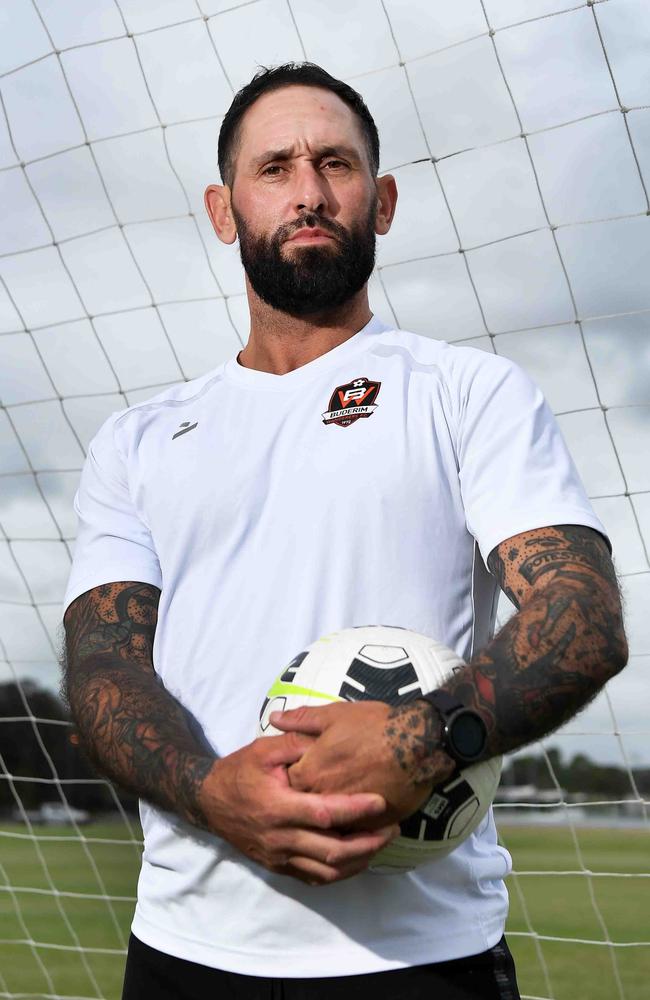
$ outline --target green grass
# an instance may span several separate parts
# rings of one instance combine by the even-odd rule
[[[130,834],[123,823],[92,823],[82,828],[88,842],[85,849],[69,827],[38,827],[40,855],[33,840],[0,836],[0,886],[14,886],[14,893],[0,892],[0,981],[0,992],[19,993],[29,996],[55,992],[64,996],[97,997],[92,977],[104,998],[115,1000],[121,995],[124,955],[62,950],[3,942],[30,939],[38,943],[74,946],[78,942],[84,948],[122,950],[128,938],[141,850],[129,840]],[[128,897],[108,903],[105,899],[80,899],[73,896],[42,894],[33,890],[52,889],[47,874],[59,893],[103,894],[93,867],[93,860],[109,897]],[[3,825],[0,832],[22,834],[27,832],[22,824]],[[103,838],[120,842],[108,844],[95,843]],[[141,833],[136,822],[137,837]]]
[[[60,950],[17,943],[26,937],[42,944],[75,945],[75,935],[83,948],[120,950],[128,937],[140,855],[123,823],[94,823],[82,829],[88,840],[87,851],[69,828],[39,828],[41,856],[32,840],[5,834],[25,834],[21,824],[3,825],[0,835],[0,993],[20,993],[26,999],[54,991],[63,996],[94,997],[93,976],[105,1000],[119,1000],[124,960],[122,955]],[[625,1000],[646,1000],[650,948],[539,941],[515,933],[529,930],[528,919],[538,935],[604,941],[606,936],[590,897],[590,886],[611,940],[618,943],[650,939],[649,908],[650,879],[593,877],[590,881],[582,875],[524,874],[581,869],[571,834],[563,828],[502,827],[502,840],[513,855],[517,876],[510,880],[511,911],[508,926],[510,946],[516,958],[521,994],[563,1000],[619,1000],[614,967],[615,960]],[[642,830],[582,829],[577,833],[584,866],[594,872],[648,873],[650,837]],[[93,858],[109,896],[128,898],[112,902],[112,913],[106,901],[30,891],[50,889],[47,872],[59,893],[102,894],[88,854]],[[540,952],[549,975],[551,990],[547,986]],[[111,844],[97,843],[103,838],[119,841]]]
[[[539,935],[602,942],[608,939],[620,945],[636,941],[650,941],[650,878],[613,878],[597,875],[606,872],[633,875],[650,872],[650,836],[647,831],[626,829],[577,829],[577,837],[582,866],[569,829],[559,828],[505,826],[500,828],[502,841],[512,854],[516,874],[508,882],[511,904],[507,930],[510,946],[517,964],[521,994],[568,1000],[618,1000],[617,974],[625,1000],[647,1000],[650,948],[540,941],[519,937],[512,932],[526,932],[532,926]],[[595,874],[590,880],[583,875],[523,874],[527,872],[580,871],[583,866]],[[546,986],[541,955],[548,971],[551,993]]]

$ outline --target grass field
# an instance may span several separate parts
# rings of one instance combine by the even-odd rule
[[[618,829],[579,829],[577,833],[583,865],[595,875],[590,879],[583,875],[553,875],[546,872],[581,870],[573,839],[567,828],[529,827],[501,827],[501,839],[512,855],[516,872],[544,872],[543,875],[515,875],[508,882],[511,904],[507,930],[510,946],[516,959],[521,992],[536,997],[552,997],[559,1000],[649,1000],[650,947],[609,947],[605,945],[539,941],[537,947],[531,938],[518,937],[514,932],[529,931],[531,926],[541,936],[573,938],[601,942],[609,940],[618,944],[650,940],[650,879],[633,876],[650,872],[650,832],[642,830]],[[605,872],[626,874],[633,877],[615,878],[597,875]],[[550,992],[544,975],[540,953],[548,971]]]
[[[22,1000],[46,994],[75,997],[97,996],[93,978],[105,1000],[119,1000],[124,958],[119,953],[128,935],[138,868],[138,852],[123,824],[96,823],[83,828],[90,842],[88,847],[112,903],[102,899],[92,862],[79,841],[71,838],[71,828],[40,828],[40,857],[35,842],[6,834],[24,834],[26,828],[17,824],[0,827],[0,996],[20,994]],[[517,872],[543,872],[544,874],[521,874],[510,880],[511,912],[508,927],[523,995],[569,1000],[647,1000],[650,948],[540,941],[516,935],[534,928],[538,935],[602,941],[608,939],[590,898],[590,887],[611,940],[620,944],[650,939],[650,880],[636,877],[619,878],[545,874],[580,868],[570,832],[562,828],[502,827],[502,839],[513,855]],[[580,829],[578,836],[585,866],[594,872],[648,873],[650,837],[644,830]],[[75,945],[75,936],[84,948],[101,950],[83,953],[42,945]],[[27,939],[39,943],[40,947],[18,943]],[[549,990],[540,954],[550,980]],[[103,845],[102,837],[118,842]],[[617,987],[615,961],[622,992]],[[52,895],[52,885],[60,895]]]

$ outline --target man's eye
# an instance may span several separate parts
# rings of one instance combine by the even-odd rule
[[[271,164],[263,169],[262,174],[269,176],[277,176],[280,172],[282,168],[277,164]]]
[[[333,159],[329,160],[323,162],[323,167],[335,169],[347,166],[344,162],[340,160]]]

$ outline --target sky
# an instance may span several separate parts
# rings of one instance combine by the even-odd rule
[[[404,329],[502,354],[518,362],[540,383],[556,415],[592,501],[611,537],[625,597],[632,662],[599,699],[548,744],[614,762],[650,763],[648,704],[650,653],[650,249],[650,8],[645,0],[604,0],[568,8],[565,0],[460,0],[443,5],[424,0],[261,0],[239,3],[228,0],[10,0],[0,7],[0,561],[0,680],[30,676],[58,687],[56,660],[61,603],[77,529],[71,503],[88,443],[108,414],[153,395],[166,385],[204,373],[235,354],[247,339],[247,310],[238,249],[218,244],[202,208],[203,189],[217,179],[215,136],[233,94],[260,65],[310,58],[359,89],[375,117],[382,141],[381,171],[395,173],[400,193],[395,227],[380,243],[377,268],[371,282],[371,305],[380,316]]]

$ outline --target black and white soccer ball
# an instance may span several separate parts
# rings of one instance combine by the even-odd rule
[[[393,705],[402,704],[438,687],[455,671],[465,664],[452,650],[429,637],[400,627],[376,625],[350,628],[322,637],[293,659],[270,688],[260,713],[258,736],[280,734],[269,720],[271,712],[338,701],[380,700]],[[404,872],[447,855],[462,843],[478,826],[491,805],[500,779],[502,757],[495,758],[458,770],[443,784],[435,787],[429,800],[416,812],[400,822],[401,834],[374,857],[369,870],[379,872]]]

